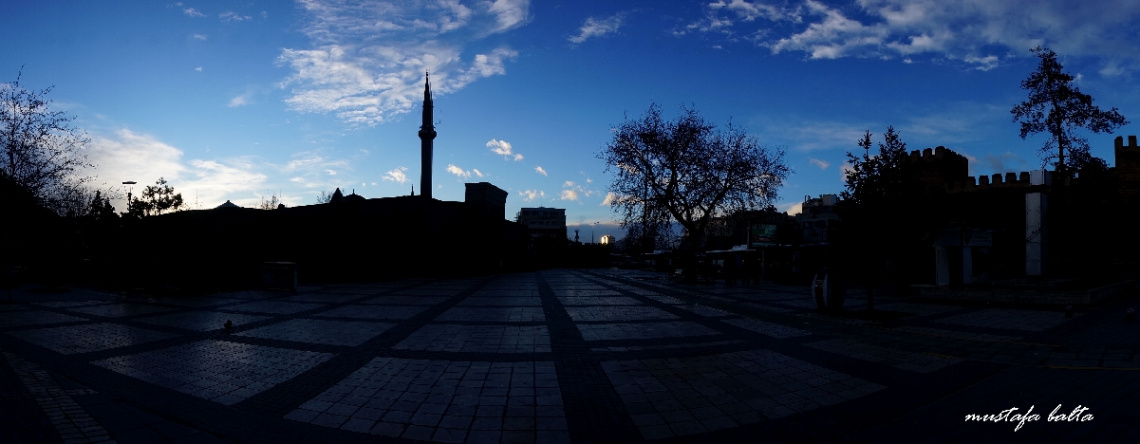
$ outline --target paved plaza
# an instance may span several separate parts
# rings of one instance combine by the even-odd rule
[[[0,442],[468,442],[477,443],[696,442],[958,442],[970,440],[1025,442],[1140,442],[1140,323],[1126,322],[1125,309],[1140,304],[1135,292],[1067,317],[1060,309],[951,304],[879,295],[875,309],[899,314],[886,322],[816,313],[806,285],[679,285],[651,272],[600,269],[544,271],[448,280],[412,279],[387,283],[303,286],[296,292],[247,291],[194,297],[126,298],[78,289],[59,293],[18,291],[0,308]],[[851,291],[846,306],[850,312],[866,306],[862,292]]]

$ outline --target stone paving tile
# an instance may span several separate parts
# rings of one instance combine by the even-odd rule
[[[743,341],[735,340],[728,340],[726,341],[696,342],[667,344],[659,345],[650,345],[640,346],[636,345],[624,346],[596,347],[590,350],[597,352],[621,352],[651,350],[688,349],[699,349],[718,346],[729,345],[742,345],[747,344]]]
[[[88,412],[76,403],[72,396],[83,394],[94,394],[91,389],[67,390],[62,389],[52,376],[38,366],[13,354],[5,352],[2,355],[38,404],[61,437],[66,441],[70,440],[76,442],[98,442],[111,440],[105,428],[92,419]]]
[[[276,301],[258,301],[226,306],[223,310],[255,313],[268,314],[291,314],[316,308],[324,304],[315,303]]]
[[[757,423],[765,419],[775,419],[840,403],[882,390],[883,386],[767,350],[753,350],[733,353],[679,358],[603,361],[602,365],[642,435],[647,439],[658,439],[697,434]]]
[[[686,304],[690,303],[685,300],[670,296],[664,296],[654,293],[649,295],[646,295],[646,297],[657,302],[672,305],[678,305]]]
[[[956,330],[950,330],[927,327],[909,326],[902,326],[894,329],[899,331],[917,333],[936,336],[975,340],[992,341],[1014,341],[1022,338],[1018,336],[1013,336],[997,335]]]
[[[720,332],[696,323],[685,321],[677,321],[673,322],[608,323],[585,324],[581,323],[576,324],[585,341],[647,339],[716,335],[722,333]]]
[[[175,308],[152,305],[139,304],[135,303],[119,303],[115,304],[110,304],[79,307],[69,307],[68,310],[76,312],[108,317],[118,317],[133,316],[175,310]]]
[[[620,292],[600,286],[560,287],[552,284],[552,288],[558,297],[588,297],[611,296],[623,296]]]
[[[281,293],[273,291],[249,290],[245,291],[237,291],[226,293],[226,297],[247,300],[261,300],[273,298],[281,295]]]
[[[511,296],[495,297],[485,296],[477,297],[473,296],[465,299],[457,305],[461,307],[470,306],[477,306],[481,307],[486,306],[523,307],[542,307],[541,299],[537,296]]]
[[[780,307],[762,303],[745,303],[740,305],[749,309],[762,311],[766,312],[781,313],[789,313],[795,311],[784,307]]]
[[[488,298],[501,299],[520,298],[527,301],[531,298],[536,298],[540,295],[537,290],[533,288],[498,288],[492,287],[481,289],[471,294],[468,298],[475,298],[484,299]],[[530,287],[537,285],[532,283]]]
[[[920,316],[933,315],[957,311],[963,308],[959,306],[925,304],[901,302],[880,302],[876,301],[875,307],[878,309],[914,314]]]
[[[278,301],[295,302],[335,303],[339,303],[356,299],[360,299],[369,295],[368,294],[350,293],[337,293],[330,292],[326,293],[301,293],[274,299]]]
[[[193,308],[217,306],[227,304],[233,304],[242,300],[240,299],[233,299],[222,297],[206,296],[200,297],[169,297],[156,300],[156,302],[184,307],[189,307]]]
[[[207,331],[223,329],[226,321],[230,321],[235,327],[267,319],[269,317],[241,314],[215,312],[209,311],[193,311],[187,312],[150,316],[143,318],[136,319],[136,321],[151,324],[167,326],[198,331]]]
[[[401,290],[393,293],[394,295],[417,296],[450,297],[460,293],[467,288],[464,286],[451,285],[451,286],[438,285],[427,288],[416,288]]]
[[[331,354],[253,345],[227,341],[205,340],[158,350],[109,358],[92,362],[92,364],[147,382],[226,405],[232,405],[294,377],[332,357]]]
[[[818,304],[806,294],[805,295],[792,298],[769,299],[765,299],[764,302],[770,304],[774,304],[801,309],[816,309]],[[847,300],[844,305],[853,301]]]
[[[1065,323],[1067,319],[1064,314],[1056,311],[1047,311],[1004,309],[986,309],[938,320],[934,322],[956,325],[1001,329],[1031,331],[1042,331]]]
[[[641,306],[573,306],[564,308],[574,322],[605,322],[679,319],[674,315],[657,307]]]
[[[350,431],[388,437],[440,442],[509,442],[508,437],[522,438],[526,442],[569,442],[569,432],[554,364],[548,361],[502,362],[424,360],[384,357],[374,359],[325,391],[285,415],[286,419]]]
[[[962,359],[928,355],[929,354],[907,352],[863,343],[850,339],[831,339],[804,344],[809,347],[865,361],[886,365],[904,370],[922,373],[928,373],[945,368],[962,361]]]
[[[370,304],[394,306],[433,306],[446,301],[450,297],[440,296],[421,296],[399,295],[386,295],[360,301],[361,304]]]
[[[451,321],[500,322],[520,322],[529,323],[546,321],[545,315],[541,307],[454,307],[439,316],[434,320],[446,322]]]
[[[484,325],[429,324],[421,328],[399,343],[394,348],[399,349],[433,351],[507,353],[547,353],[551,351],[549,334],[547,326],[506,326]]]
[[[61,387],[52,393],[72,397],[89,410],[88,400],[121,396],[145,410],[176,418],[187,401],[199,406],[212,403],[180,398],[194,396],[217,404],[185,423],[190,426],[165,434],[157,417],[135,421],[131,428],[106,426],[110,437],[125,442],[205,442],[216,435],[226,441],[248,441],[251,435],[231,436],[237,422],[254,421],[266,440],[388,441],[471,442],[570,442],[572,436],[596,438],[607,432],[581,432],[598,421],[598,411],[613,412],[616,435],[686,442],[717,438],[804,441],[840,441],[843,432],[825,429],[849,427],[878,413],[880,402],[897,413],[946,398],[947,393],[969,393],[970,405],[942,406],[929,416],[950,415],[961,431],[959,413],[1022,401],[973,388],[996,368],[1024,366],[1050,372],[1058,382],[1040,391],[1070,390],[1068,380],[1081,381],[1081,397],[1063,401],[1095,405],[1099,420],[1084,433],[1070,428],[1057,439],[1121,436],[1099,414],[1126,411],[1128,401],[1111,388],[1091,385],[1090,374],[1112,377],[1115,384],[1130,380],[1118,368],[1140,368],[1140,355],[1126,338],[1134,324],[1096,324],[1077,332],[1058,328],[1040,344],[1015,342],[1017,333],[1043,331],[1066,321],[1058,311],[961,308],[886,299],[879,308],[918,314],[892,329],[814,313],[814,304],[801,286],[677,286],[660,279],[634,282],[625,272],[572,270],[447,281],[405,281],[395,285],[329,285],[308,288],[294,295],[277,292],[240,292],[213,297],[111,301],[64,301],[51,307],[125,317],[128,307],[168,307],[154,313],[100,323],[72,316],[78,325],[62,328],[40,323],[67,320],[36,308],[53,301],[31,300],[0,309],[0,347],[23,339],[64,354],[18,345],[73,378],[80,376],[102,393],[83,387]],[[173,336],[123,324],[144,322],[192,330],[163,349],[126,355],[112,348]],[[66,355],[101,350],[93,364],[136,379],[123,394],[103,393],[128,380],[99,385],[106,372],[91,372],[85,357]],[[209,332],[231,318],[240,326],[265,319],[271,314],[275,323],[229,337]],[[302,343],[336,345],[339,356],[305,351]],[[296,341],[295,347],[250,345],[256,337]],[[66,431],[69,439],[80,440],[93,423],[82,420]],[[887,365],[914,376],[888,379],[874,370]],[[980,440],[976,427],[959,435],[938,435],[939,439]],[[741,319],[716,307],[738,307],[762,319]],[[57,418],[73,410],[52,410],[66,401],[62,397],[42,408]],[[366,342],[386,332],[408,335],[382,344]],[[823,363],[856,361],[875,363],[846,369]],[[905,430],[896,415],[873,419]],[[116,424],[117,417],[92,415],[94,423]],[[683,310],[665,310],[641,303],[647,299]],[[180,313],[164,313],[171,306],[204,308]],[[414,317],[437,306],[435,321]],[[543,309],[554,309],[555,321],[546,320]],[[936,399],[911,399],[911,390]],[[332,306],[336,308],[313,315],[307,310]],[[968,312],[948,318],[920,319],[950,314]],[[387,357],[387,345],[399,351]],[[848,304],[861,309],[857,297]]]
[[[781,339],[793,338],[811,335],[810,331],[775,323],[748,318],[744,319],[730,319],[722,320],[721,322],[743,328],[768,336]]]
[[[734,313],[716,308],[698,304],[689,304],[687,305],[679,306],[678,308],[688,311],[701,316],[710,317],[726,317],[735,316]]]
[[[8,332],[7,334],[63,354],[83,353],[110,349],[174,337],[174,335],[145,329],[108,323],[34,329]]]
[[[34,305],[55,308],[63,308],[85,306],[105,304],[108,304],[108,301],[90,300],[86,301],[47,301],[35,302]]]
[[[313,316],[326,317],[337,317],[367,319],[382,320],[406,320],[428,309],[426,306],[392,306],[372,305],[354,304],[340,307],[329,310],[318,312]]]
[[[643,305],[638,300],[625,296],[606,296],[594,297],[584,296],[582,297],[561,297],[557,298],[562,305],[567,306],[602,306],[625,305]]]
[[[396,324],[377,322],[362,322],[309,319],[294,319],[242,332],[237,336],[245,336],[301,342],[326,344],[341,346],[355,346],[361,344],[391,328]]]
[[[19,311],[5,312],[3,316],[0,316],[0,328],[34,326],[72,322],[85,321],[88,319],[51,312],[39,310],[21,310]]]

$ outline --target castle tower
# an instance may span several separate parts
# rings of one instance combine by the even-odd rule
[[[1119,181],[1120,191],[1126,202],[1133,203],[1140,201],[1140,146],[1137,142],[1137,136],[1131,134],[1127,139],[1127,146],[1123,136],[1116,137],[1114,142],[1115,172]]]
[[[421,129],[418,134],[421,141],[421,195],[428,199],[432,199],[432,169],[433,141],[437,134],[434,128],[433,121],[433,105],[430,87],[430,81],[428,78],[428,73],[425,73],[425,86]]]

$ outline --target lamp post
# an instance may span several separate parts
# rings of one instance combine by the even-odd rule
[[[593,244],[595,243],[594,234],[594,227],[599,224],[601,223],[599,222],[594,222],[591,226],[591,244]]]
[[[128,198],[127,205],[128,203],[127,214],[130,215],[131,213],[131,204],[133,187],[132,186],[138,182],[132,181],[125,181],[121,184],[129,186],[128,191]]]

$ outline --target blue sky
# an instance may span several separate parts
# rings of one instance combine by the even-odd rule
[[[49,97],[93,138],[88,152],[101,185],[110,187],[130,179],[146,185],[164,176],[194,208],[211,208],[229,200],[248,207],[273,194],[289,205],[307,205],[336,188],[374,198],[408,194],[420,177],[418,128],[424,71],[432,71],[437,127],[434,171],[436,199],[463,200],[463,182],[488,181],[508,191],[508,219],[521,207],[566,207],[568,224],[599,225],[594,235],[610,234],[613,215],[605,204],[609,176],[595,155],[610,140],[610,129],[627,117],[639,117],[654,100],[671,116],[688,104],[716,123],[731,120],[768,145],[786,147],[793,172],[780,192],[779,208],[793,211],[804,196],[840,192],[845,151],[854,151],[864,129],[879,135],[892,124],[912,150],[942,145],[968,156],[973,175],[1039,169],[1042,135],[1022,141],[1008,111],[1027,96],[1018,83],[1037,67],[1029,48],[1048,45],[1101,108],[1116,107],[1127,117],[1140,123],[1140,3],[1132,1],[1039,1],[1029,8],[1016,0],[936,1],[616,1],[438,0],[354,3],[342,1],[81,1],[3,2],[0,11],[0,80],[12,81],[23,66],[23,87],[56,87]],[[1112,162],[1112,135],[1088,135],[1095,154]],[[1132,123],[1115,135],[1140,134]]]

